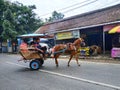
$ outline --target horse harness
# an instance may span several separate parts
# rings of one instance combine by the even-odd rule
[[[54,54],[63,53],[67,50],[68,51],[76,51],[77,50],[75,46],[71,43],[67,43],[65,48],[58,50],[60,51],[55,51]]]

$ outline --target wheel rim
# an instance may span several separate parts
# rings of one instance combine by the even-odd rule
[[[38,69],[39,68],[39,64],[37,62],[33,62],[31,65],[32,68],[34,69]]]

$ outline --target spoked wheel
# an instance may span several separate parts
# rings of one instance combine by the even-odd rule
[[[37,60],[39,62],[40,68],[44,63],[44,61],[41,57],[41,59],[34,59]]]
[[[39,61],[42,66],[44,64],[44,60],[42,59],[39,60]]]
[[[32,70],[36,70],[40,69],[41,64],[40,63],[38,60],[34,60],[30,62],[30,67]]]

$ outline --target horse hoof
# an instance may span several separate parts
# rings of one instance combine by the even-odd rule
[[[80,65],[81,64],[77,65],[80,66]]]
[[[66,65],[69,67],[71,65]]]
[[[56,65],[57,68],[59,65]]]

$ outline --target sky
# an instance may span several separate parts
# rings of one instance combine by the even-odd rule
[[[17,1],[23,4],[24,5],[35,5],[37,9],[33,11],[38,15],[36,16],[38,16],[43,19],[48,18],[51,16],[52,16],[52,12],[55,11],[62,13],[65,15],[65,18],[73,16],[84,13],[92,11],[103,8],[114,5],[119,4],[120,4],[120,0],[8,0],[12,2],[13,2]]]

